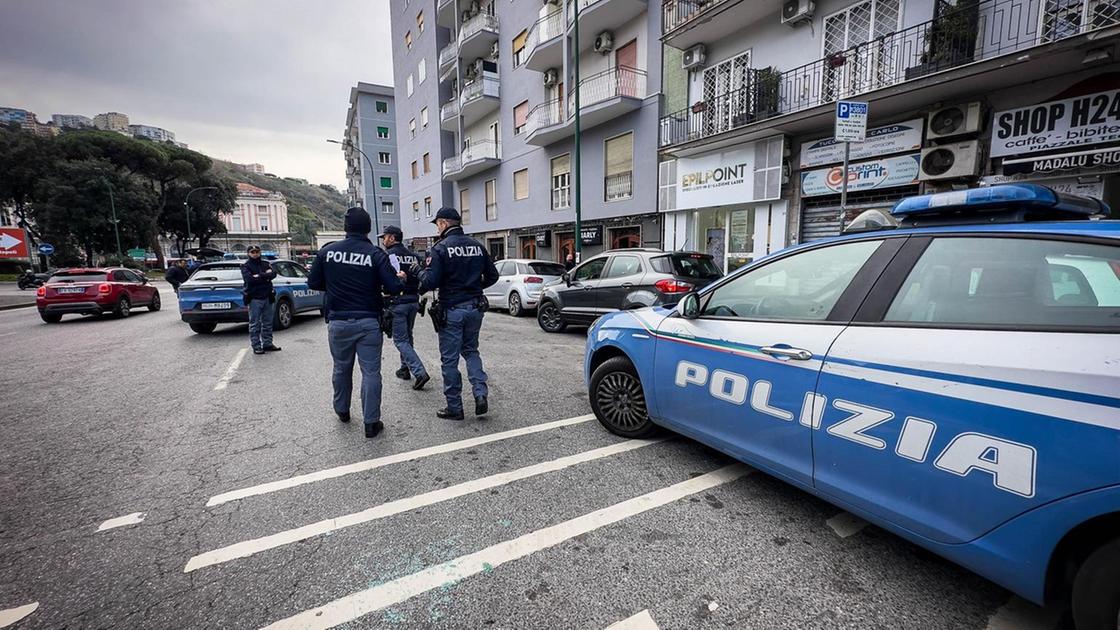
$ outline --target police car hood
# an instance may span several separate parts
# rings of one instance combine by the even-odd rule
[[[595,328],[599,329],[606,328],[645,328],[651,330],[656,330],[660,327],[664,320],[673,315],[676,311],[675,307],[656,306],[613,312],[602,316],[596,321]]]

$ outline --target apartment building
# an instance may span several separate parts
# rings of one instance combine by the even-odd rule
[[[398,139],[394,91],[392,87],[359,82],[350,92],[350,106],[347,114],[344,150],[347,166],[348,194],[351,204],[367,208],[379,228],[388,225],[401,226],[401,211],[398,164]]]
[[[102,130],[115,131],[124,134],[129,134],[129,118],[126,114],[115,112],[106,112],[108,113],[97,114],[93,119],[93,124],[97,129]]]
[[[175,133],[162,128],[147,125],[133,124],[129,124],[128,129],[132,136],[139,138],[146,138],[156,142],[175,142]]]
[[[1116,71],[1120,2],[1103,0],[664,0],[661,6],[665,55],[665,104],[659,129],[661,154],[659,208],[665,215],[665,247],[710,251],[730,270],[789,244],[837,234],[841,228],[842,145],[832,142],[836,100],[844,99],[869,102],[868,140],[852,144],[844,222],[867,208],[888,208],[901,197],[923,192],[1025,180],[1104,198],[1116,206],[1120,192],[1120,75]]]
[[[93,120],[87,116],[71,114],[54,114],[51,121],[57,126],[61,128],[81,129],[93,127]]]
[[[398,121],[406,121],[412,154],[402,156],[401,175],[407,227],[408,204],[412,202],[412,223],[420,228],[430,217],[428,206],[453,205],[463,214],[466,231],[483,241],[495,257],[534,257],[560,261],[575,248],[575,120],[576,83],[580,100],[581,243],[585,257],[609,247],[659,246],[662,232],[656,210],[658,97],[661,76],[660,15],[643,0],[579,0],[579,39],[574,34],[575,3],[442,0],[412,0],[393,12],[394,61],[400,102]]]

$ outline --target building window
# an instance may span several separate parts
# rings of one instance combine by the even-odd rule
[[[428,219],[432,217],[432,197],[427,197],[424,199],[425,215]]]
[[[416,134],[416,123],[415,119],[410,119],[409,124],[409,128],[410,138],[415,138]]]
[[[411,177],[414,181],[418,176],[418,165],[417,161],[411,161]]]
[[[426,79],[426,59],[422,58],[418,65],[417,75],[419,83],[423,83]]]
[[[470,225],[470,206],[469,189],[461,189],[459,192],[459,208],[462,220],[462,224],[466,225]]]
[[[406,93],[408,97],[412,96],[414,91],[413,76],[411,73],[406,80]]]
[[[551,160],[551,169],[552,209],[557,210],[569,208],[571,204],[571,166],[570,153]]]
[[[270,227],[269,223],[269,216],[266,214],[259,216],[260,228],[261,231],[269,231]]]
[[[382,210],[383,214],[394,214],[394,204],[391,202],[382,202]]]
[[[486,217],[486,221],[493,221],[497,219],[496,179],[492,179],[485,182]]]
[[[412,40],[411,31],[407,31],[404,38],[405,43],[408,50],[412,50]]]
[[[413,202],[412,209],[414,217],[414,221],[419,221],[420,217],[420,213],[419,202]]]
[[[515,200],[523,200],[529,198],[529,184],[528,169],[522,169],[514,173],[514,191],[513,195]]]
[[[427,174],[431,172],[430,165],[430,153],[426,153],[422,155],[423,169],[424,174]]]
[[[633,182],[633,133],[631,132],[605,141],[605,201],[614,201],[632,198]]]
[[[378,160],[380,164],[384,164],[386,165],[391,164],[391,154],[388,152],[378,152]]]
[[[232,213],[232,224],[231,231],[237,232],[242,230],[242,222],[241,211],[237,210]]]
[[[417,14],[417,18],[416,18],[418,30],[422,34],[424,30],[424,25],[425,23],[423,11],[422,11]]]
[[[375,101],[375,108],[376,112],[381,113],[388,113],[388,103],[384,101]]]
[[[392,177],[380,177],[380,187],[383,189],[391,189],[393,186]]]
[[[388,127],[380,127],[380,125],[377,129],[377,137],[381,139],[390,139],[390,131]]]
[[[420,113],[421,123],[421,128],[426,128],[429,123],[429,112],[428,107],[422,108]]]
[[[517,135],[521,134],[524,130],[526,125],[529,111],[529,105],[527,100],[515,106],[514,111],[514,134]]]
[[[516,68],[521,66],[524,62],[524,58],[526,43],[528,35],[528,30],[524,30],[513,39],[512,47],[513,61],[513,67]]]

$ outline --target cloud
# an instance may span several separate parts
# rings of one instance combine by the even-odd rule
[[[6,0],[0,28],[0,105],[34,110],[42,120],[55,113],[76,113],[91,116],[104,111],[123,111],[135,122],[168,128],[182,141],[217,158],[263,163],[270,172],[345,187],[345,165],[339,149],[324,140],[342,136],[350,88],[359,81],[392,85],[388,0],[240,0],[233,2],[214,0],[100,0],[80,3],[67,0]]]

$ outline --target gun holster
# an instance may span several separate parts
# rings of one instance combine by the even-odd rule
[[[440,333],[445,326],[447,321],[446,314],[446,310],[440,302],[439,300],[434,300],[429,310],[430,318],[433,324],[435,332]]]
[[[425,296],[420,299],[418,303],[418,313],[420,317],[424,317],[427,307],[428,298]]]
[[[382,333],[388,338],[392,340],[394,315],[391,308],[387,307],[382,310],[379,321]]]

